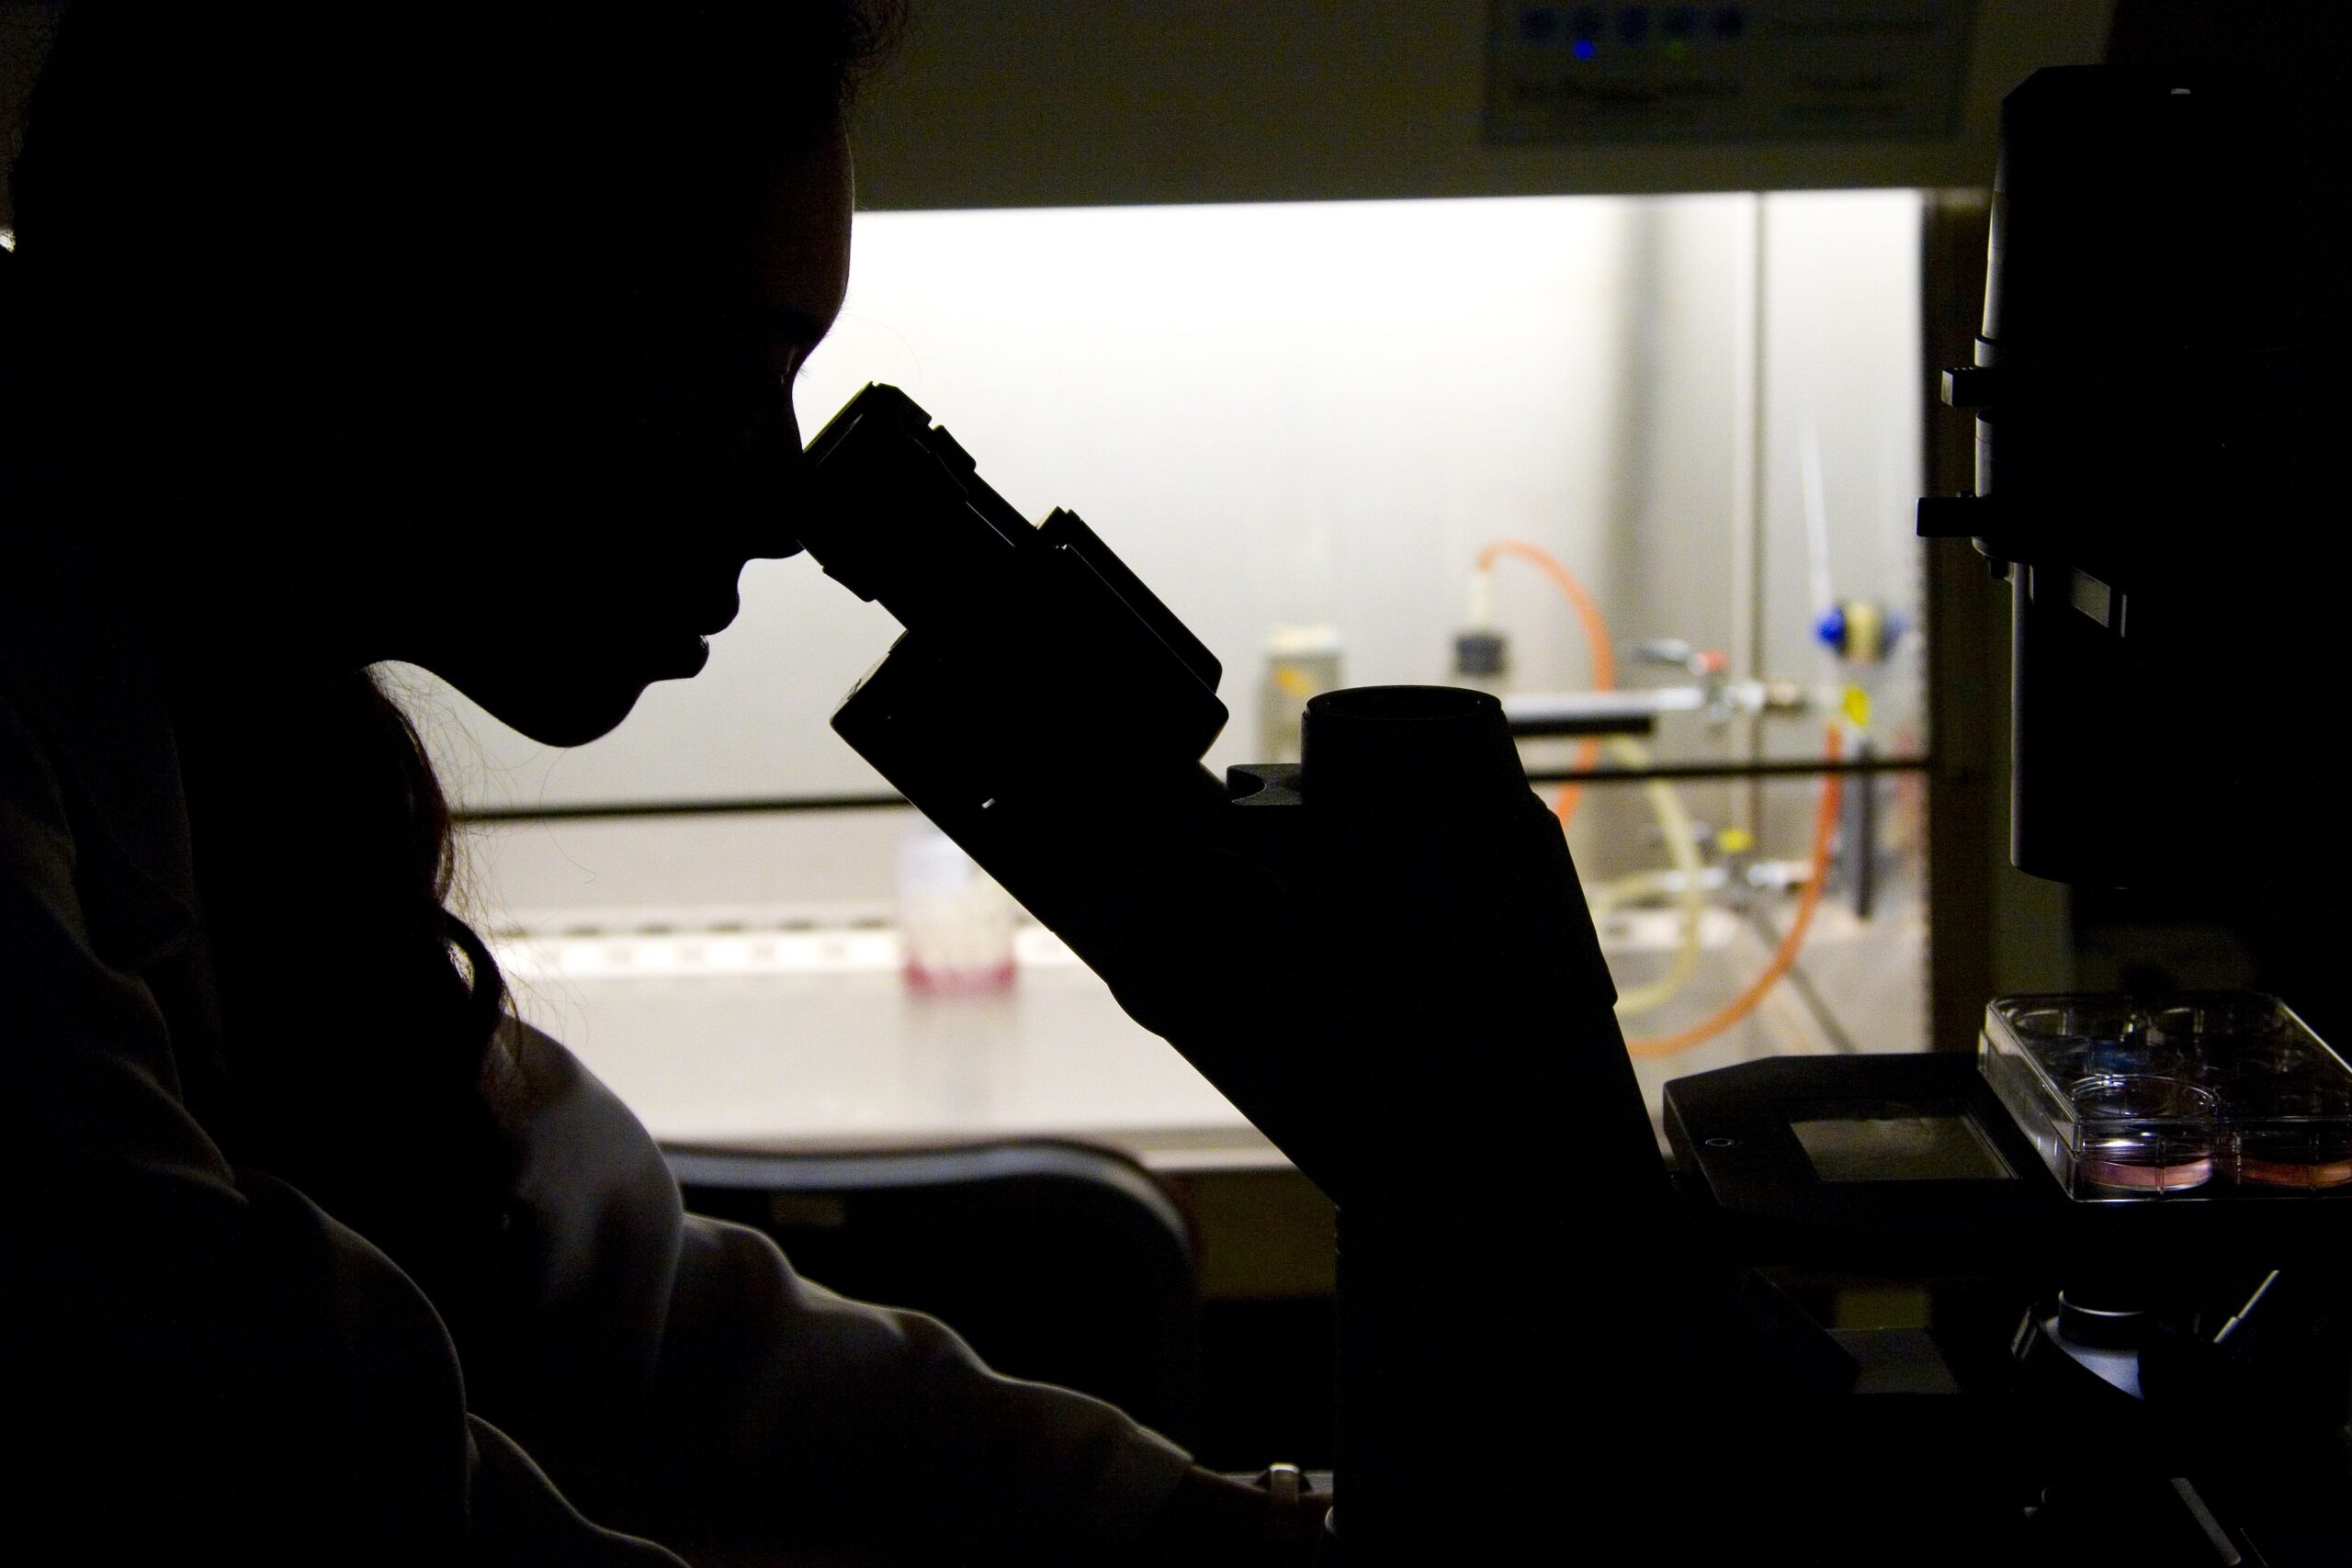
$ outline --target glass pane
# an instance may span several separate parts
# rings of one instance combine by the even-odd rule
[[[797,387],[803,429],[812,433],[866,380],[899,384],[950,428],[1004,496],[1035,518],[1061,504],[1081,513],[1224,660],[1230,720],[1211,765],[1279,758],[1299,698],[1274,669],[1299,648],[1337,649],[1305,673],[1353,684],[1453,680],[1481,552],[1505,539],[1536,546],[1587,589],[1622,686],[1681,689],[1646,743],[1659,758],[1693,762],[1819,754],[1822,719],[1850,684],[1870,694],[1870,744],[1882,756],[1921,749],[1915,539],[1921,429],[1916,192],[1660,197],[1581,197],[863,215],[848,309]],[[468,804],[793,797],[872,791],[880,782],[824,728],[833,703],[890,642],[892,624],[800,558],[747,569],[743,613],[697,681],[656,686],[619,733],[560,757],[509,736],[446,695],[480,750],[448,748]],[[1494,563],[1487,620],[1509,643],[1508,688],[1521,694],[1588,693],[1596,682],[1595,635],[1543,569],[1512,555]],[[1841,604],[1895,635],[1888,659],[1840,664],[1816,639],[1819,623]],[[1776,684],[1775,717],[1748,718],[1750,691],[1707,702],[1665,645],[1720,657],[1724,678]],[[1532,767],[1571,765],[1581,750],[1559,741],[1530,745]]]
[[[1916,192],[875,214],[860,217],[849,306],[797,389],[808,433],[868,379],[899,384],[952,430],[998,491],[1033,517],[1061,504],[1080,513],[1222,659],[1230,719],[1211,765],[1284,758],[1306,693],[1333,684],[1471,681],[1552,712],[1645,692],[1651,727],[1618,739],[1527,739],[1522,755],[1536,775],[1600,765],[1716,768],[1924,756],[1915,504],[1922,424]],[[1073,1043],[1136,1032],[1039,932],[1023,937],[1012,994],[916,1010],[892,957],[904,812],[866,811],[509,828],[483,838],[484,898],[532,997],[667,1135],[854,1141],[1025,1130],[1128,1136],[1141,1149],[1221,1139],[1215,1099],[1154,1042],[1087,1055]],[[1824,833],[1822,780],[1804,775],[1588,784],[1566,815],[1652,1106],[1664,1079],[1765,1053],[1925,1048],[1924,776],[1847,777]],[[426,681],[417,688],[457,795],[476,807],[878,795],[885,786],[825,726],[838,696],[888,645],[896,627],[800,558],[747,570],[743,613],[697,681],[657,686],[615,736],[565,754],[527,746]],[[1465,630],[1503,647],[1502,670],[1458,667]]]
[[[1682,811],[1700,826],[1704,852],[1695,944],[1680,875],[1663,842],[1649,787],[1619,783],[1588,789],[1571,836],[1589,842],[1577,860],[1620,997],[1619,1014],[1653,1111],[1666,1080],[1767,1055],[1927,1050],[1928,941],[1924,871],[1924,775],[1908,773],[1840,776],[1831,797],[1820,777],[1671,785]],[[1704,829],[1735,815],[1754,795],[1765,828],[1748,848],[1729,852]]]

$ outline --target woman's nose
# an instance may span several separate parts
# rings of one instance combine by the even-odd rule
[[[787,396],[779,410],[764,411],[753,432],[746,455],[746,468],[740,489],[747,522],[746,552],[754,558],[777,558],[798,553],[801,547],[796,530],[803,487],[804,450],[797,418]]]

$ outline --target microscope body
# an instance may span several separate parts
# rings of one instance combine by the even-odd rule
[[[2312,896],[2343,860],[2322,823],[2339,743],[2320,696],[2337,651],[2341,432],[2347,400],[2334,367],[2352,321],[2341,282],[2342,136],[2320,74],[2086,65],[2038,72],[2005,99],[1983,322],[1971,364],[1945,373],[1945,400],[1977,418],[1974,493],[1921,502],[1920,535],[1971,538],[2011,594],[2011,863],[2027,873],[2075,885],[2077,933],[2100,912],[2211,922],[2244,940],[2255,976],[2337,1037],[2351,1019],[2337,937]],[[2218,1201],[2082,1218],[2082,1242],[2043,1276],[2057,1294],[2029,1313],[2014,1344],[2027,1424],[2057,1435],[2039,1459],[2051,1484],[2031,1521],[2048,1561],[2092,1550],[2143,1556],[2125,1526],[2211,1545],[2215,1561],[2341,1562],[2352,1549],[2347,1394],[2352,1394],[2352,1274],[2345,1270],[2342,1198],[2301,1208]]]
[[[2341,174],[2323,168],[2279,85],[2209,73],[2084,65],[2039,71],[2004,100],[1984,317],[1972,364],[1945,373],[1945,400],[1976,418],[1974,493],[1922,502],[1920,534],[1971,538],[2012,592],[2011,859],[2019,868],[2053,880],[2100,886],[2222,888],[2296,884],[2312,846],[2290,830],[2335,743],[2311,685],[2334,652],[2335,571],[2321,519],[2337,511],[2343,402],[2322,316],[2342,312],[2338,251],[2319,236]]]
[[[1340,1218],[1339,1551],[1349,1564],[1535,1561],[1555,1529],[1552,1506],[1503,1477],[1572,1477],[1618,1499],[1656,1458],[1630,1438],[1690,1358],[1675,1326],[1690,1295],[1664,1290],[1675,1203],[1612,1010],[1613,992],[1564,839],[1528,785],[1497,701],[1470,690],[1404,687],[1331,692],[1308,705],[1300,765],[1238,768],[1220,783],[1200,762],[1224,719],[1215,659],[1080,520],[1062,511],[1033,528],[979,479],[969,457],[901,392],[871,386],[810,443],[808,550],[831,575],[894,613],[908,629],[836,713],[836,731],[1105,979],[1130,1013],[1176,1046],[1336,1202]],[[1621,1300],[1625,1280],[1651,1281],[1673,1301]]]

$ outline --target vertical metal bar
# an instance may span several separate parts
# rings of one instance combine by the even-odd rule
[[[1730,651],[1733,679],[1760,679],[1764,660],[1763,574],[1765,389],[1766,376],[1766,201],[1762,193],[1750,193],[1749,251],[1736,303],[1730,570],[1732,591]],[[1752,780],[1735,794],[1735,823],[1751,834],[1758,831],[1762,797],[1761,782]],[[1762,729],[1757,718],[1736,720],[1737,747],[1748,761],[1761,761]]]
[[[1924,613],[1931,758],[1927,814],[1930,1043],[1939,1051],[1972,1051],[1986,1000],[1994,992],[1993,931],[1994,881],[2006,856],[2006,817],[1998,793],[2007,785],[1998,761],[2007,694],[2005,604],[1998,604],[1983,561],[1964,540],[1934,540],[1924,548]],[[1923,206],[1921,293],[1923,362],[1920,386],[1925,485],[1928,494],[1953,494],[1973,488],[1974,445],[1972,423],[1940,404],[1940,370],[1969,362],[1983,299],[1989,200],[1984,191],[1935,192]]]

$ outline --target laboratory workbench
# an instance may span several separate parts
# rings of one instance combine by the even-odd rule
[[[1165,1173],[1284,1168],[1273,1146],[1173,1049],[1127,1019],[1099,980],[1042,931],[1023,931],[1018,976],[1009,988],[962,995],[920,995],[898,969],[896,935],[885,930],[605,933],[503,938],[495,945],[525,1017],[566,1043],[665,1144],[797,1152],[924,1147],[1023,1137],[1066,1137],[1108,1145]]]
[[[1082,1140],[1125,1152],[1164,1174],[1287,1170],[1282,1156],[1173,1049],[1127,1019],[1104,987],[1048,933],[1031,926],[1019,935],[1019,976],[1011,990],[970,996],[917,996],[901,978],[891,874],[911,813],[842,810],[765,816],[514,823],[469,830],[467,915],[489,933],[525,1016],[570,1045],[665,1143],[790,1153],[927,1147],[1039,1135]],[[1894,900],[1889,917],[1868,923],[1825,904],[1807,943],[1805,966],[1832,993],[1862,998],[1861,1015],[1905,1025],[1871,1032],[1867,1050],[1924,1049],[1924,934],[1914,901]],[[1789,987],[1777,987],[1745,1022],[1697,1049],[1634,1063],[1654,1114],[1666,1079],[1770,1054],[1832,1050]],[[1737,991],[1769,954],[1758,930],[1718,910],[1708,924],[1707,970],[1680,1010],[1634,1021],[1628,1031],[1672,1029]],[[1629,985],[1663,971],[1677,933],[1672,910],[1615,910],[1601,930],[1603,948]]]

